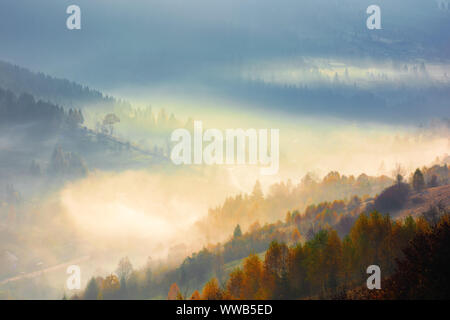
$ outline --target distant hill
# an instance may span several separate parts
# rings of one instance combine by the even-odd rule
[[[89,169],[101,169],[110,170],[146,167],[154,163],[167,163],[167,158],[158,150],[147,150],[125,139],[120,139],[107,133],[96,132],[83,126],[84,118],[80,109],[64,108],[51,102],[46,102],[36,98],[28,92],[17,95],[10,89],[5,90],[0,87],[0,183],[19,185],[22,190],[30,185],[30,179],[41,180],[51,176],[77,177],[85,175]],[[8,192],[4,195],[2,185],[0,185],[0,199],[4,197],[8,198]]]
[[[423,191],[414,193],[410,196],[404,208],[395,213],[394,216],[397,218],[401,218],[410,215],[414,217],[418,217],[424,212],[430,209],[430,207],[440,204],[446,208],[450,208],[450,184],[431,188],[424,189]]]
[[[124,103],[106,95],[101,92],[65,79],[55,78],[40,72],[33,72],[25,68],[2,61],[0,61],[0,87],[7,89],[19,96],[24,93],[32,94],[37,99],[51,102],[55,104],[71,108],[81,108],[99,106],[111,108],[118,104]]]

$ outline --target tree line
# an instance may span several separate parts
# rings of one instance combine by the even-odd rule
[[[207,300],[228,299],[307,299],[311,298],[348,299],[444,299],[449,297],[450,276],[448,274],[450,263],[448,243],[450,239],[450,216],[448,211],[442,212],[440,219],[436,224],[422,216],[416,219],[408,217],[400,221],[394,221],[388,216],[375,211],[368,215],[361,214],[347,236],[341,240],[334,229],[322,230],[316,234],[314,238],[304,243],[289,247],[286,243],[272,241],[263,261],[254,253],[246,258],[242,268],[236,268],[229,276],[225,286],[221,286],[216,278],[212,278],[197,297],[194,291],[193,297]],[[367,277],[366,270],[368,266],[374,264],[380,266],[383,275],[382,290],[370,290],[364,287]],[[175,297],[181,299],[188,298],[179,293]]]
[[[156,270],[148,266],[131,272],[129,276],[119,280],[119,287],[126,288],[126,293],[122,289],[120,297],[124,299],[131,298],[137,299],[155,297],[164,298],[168,295],[166,289],[171,288],[172,298],[209,297],[202,292],[216,292],[218,297],[240,299],[290,299],[338,296],[362,284],[367,277],[366,269],[369,265],[376,264],[380,266],[384,277],[391,275],[396,271],[398,259],[404,258],[403,250],[416,235],[432,230],[446,213],[446,207],[441,203],[431,207],[418,218],[408,217],[402,220],[396,220],[387,214],[381,214],[377,208],[386,200],[388,204],[398,197],[403,197],[402,190],[407,188],[407,197],[399,202],[407,201],[410,193],[415,189],[420,192],[422,188],[416,188],[414,181],[419,174],[414,173],[408,185],[400,179],[369,202],[355,195],[348,200],[337,200],[310,205],[301,213],[299,210],[288,211],[283,221],[261,225],[257,220],[243,232],[242,225],[236,224],[231,237],[227,241],[206,247],[186,258],[180,266],[174,269],[161,268]],[[448,170],[447,166],[435,166],[419,170],[424,179],[424,188],[433,186],[427,180],[430,175],[439,172],[438,182],[444,184]],[[260,188],[256,187],[251,196],[257,203],[264,199]],[[229,265],[245,257],[242,269],[230,270]],[[95,282],[97,290],[101,291],[103,278]],[[266,258],[261,259],[263,252]]]

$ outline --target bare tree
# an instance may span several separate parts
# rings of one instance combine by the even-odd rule
[[[117,268],[116,271],[115,271],[119,279],[128,279],[133,270],[133,267],[128,257],[125,257],[120,260]]]
[[[405,169],[402,167],[400,163],[396,163],[395,168],[392,172],[392,174],[398,185],[399,184],[403,182],[403,179],[406,173]]]
[[[113,135],[113,129],[115,124],[120,122],[120,119],[113,113],[111,113],[106,115],[103,121],[103,126],[109,128],[110,135]]]

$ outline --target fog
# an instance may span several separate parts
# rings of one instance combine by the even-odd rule
[[[225,198],[242,193],[250,193],[256,180],[261,180],[264,192],[268,191],[271,184],[289,179],[296,184],[308,172],[315,172],[319,178],[334,170],[347,175],[357,175],[364,173],[375,176],[380,175],[393,176],[393,172],[398,164],[402,165],[407,173],[418,167],[432,164],[436,158],[449,153],[449,138],[445,126],[435,132],[428,130],[410,131],[378,126],[359,128],[356,126],[345,128],[337,126],[333,129],[317,128],[299,128],[294,132],[292,128],[281,129],[281,162],[279,174],[272,176],[260,176],[257,166],[182,166],[160,173],[149,170],[114,172],[95,171],[85,178],[65,185],[58,195],[62,208],[67,214],[80,236],[92,243],[94,247],[107,247],[111,250],[119,249],[124,252],[149,255],[162,259],[166,257],[168,248],[183,242],[191,252],[208,244],[202,234],[198,234],[192,225],[207,214],[208,209],[222,204]],[[215,241],[219,242],[225,239],[218,237]]]
[[[183,243],[191,249],[198,249],[204,244],[197,241],[200,236],[191,231],[192,224],[199,218],[207,212],[208,207],[219,204],[225,195],[236,191],[227,180],[225,175],[214,176],[214,173],[207,175],[185,172],[181,171],[177,174],[163,174],[144,171],[127,171],[119,173],[97,172],[79,181],[66,185],[60,193],[61,204],[81,236],[91,241],[95,246],[113,249],[127,250],[132,257],[134,252],[145,253],[155,258],[165,259],[169,248],[177,243]]]
[[[24,272],[36,270],[37,264],[41,263],[44,270],[63,262],[78,261],[83,271],[83,285],[93,275],[104,276],[114,271],[120,258],[128,256],[136,268],[147,264],[150,256],[152,267],[176,266],[189,254],[213,243],[226,241],[232,235],[222,230],[211,231],[216,235],[213,240],[195,226],[196,222],[203,219],[208,213],[208,209],[222,205],[226,198],[242,193],[250,193],[257,179],[261,182],[264,194],[268,194],[271,184],[290,179],[294,184],[298,184],[305,173],[312,172],[318,177],[322,177],[332,170],[348,175],[368,174],[393,176],[394,169],[401,163],[407,177],[415,168],[433,164],[437,156],[441,157],[450,153],[448,124],[444,121],[436,121],[421,128],[383,125],[375,124],[362,126],[355,123],[329,119],[281,119],[271,121],[263,116],[256,119],[247,115],[233,120],[225,116],[220,119],[205,121],[205,127],[227,128],[231,122],[235,127],[278,127],[280,131],[280,171],[275,176],[260,176],[258,166],[176,166],[172,165],[156,166],[135,170],[90,170],[87,175],[53,185],[41,182],[41,191],[33,189],[33,201],[27,201],[15,209],[18,221],[10,224],[10,228],[2,226],[2,243],[5,249],[13,251],[28,266]],[[63,292],[66,278],[64,266],[47,274],[44,287],[53,288],[47,292],[51,298],[58,298]],[[6,217],[11,214],[11,208],[1,207],[0,216]],[[172,256],[170,249],[181,244],[182,251]],[[33,296],[33,290],[29,289],[25,295]],[[20,182],[18,186],[25,189],[26,183]],[[17,181],[26,181],[24,175]]]
[[[183,1],[90,1],[82,0],[77,3],[82,8],[83,26],[79,33],[65,30],[66,8],[71,1],[40,0],[37,6],[26,0],[16,1],[7,0],[0,3],[0,39],[8,44],[2,52],[2,59],[39,71],[74,80],[109,93],[138,92],[151,102],[160,89],[172,96],[190,94],[191,98],[204,99],[205,95],[236,100],[258,110],[265,108],[305,114],[316,112],[361,120],[369,117],[388,122],[393,112],[395,121],[419,120],[430,115],[422,111],[425,106],[431,107],[436,116],[449,116],[438,96],[435,101],[420,102],[434,92],[408,90],[400,91],[401,105],[392,104],[391,83],[398,80],[396,88],[400,89],[403,82],[421,84],[436,78],[448,84],[448,45],[442,39],[449,28],[448,12],[439,9],[436,1],[417,0],[396,2],[381,0],[377,3],[382,9],[382,29],[370,33],[365,24],[367,7],[373,3],[369,1],[348,0],[342,1],[283,0],[276,3],[272,0],[256,1],[190,1],[188,5]],[[355,101],[340,100],[326,95],[328,90],[312,93],[323,97],[321,107],[313,106],[301,94],[278,87],[286,84],[298,86],[321,84],[328,77],[331,83],[336,73],[341,81],[372,89],[370,93],[354,90],[353,95],[363,95],[362,99]],[[411,69],[422,64],[426,65],[430,79],[406,73],[401,69],[405,64]],[[298,69],[300,60],[305,67],[305,71]],[[120,94],[131,101],[134,95]],[[352,108],[352,102],[361,105],[359,109]],[[380,110],[373,113],[373,106],[378,106]],[[374,84],[381,85],[386,88],[374,88]],[[386,99],[389,107],[382,107]],[[345,75],[345,66],[348,72],[348,80]],[[448,90],[443,99],[448,99]]]
[[[113,272],[120,258],[128,256],[136,268],[150,264],[153,269],[175,267],[189,254],[211,244],[227,240],[232,233],[219,221],[212,231],[199,228],[197,222],[205,220],[211,208],[220,207],[228,197],[251,193],[256,182],[260,180],[264,195],[270,195],[272,184],[289,181],[296,186],[307,173],[320,179],[333,170],[348,175],[392,176],[400,165],[406,178],[417,168],[436,164],[450,153],[450,68],[447,35],[450,25],[448,12],[438,8],[436,1],[422,0],[398,1],[378,0],[382,11],[382,29],[370,31],[366,28],[366,8],[373,2],[356,0],[226,0],[158,0],[144,1],[78,0],[82,13],[82,30],[66,30],[66,7],[74,3],[68,0],[2,0],[0,4],[0,41],[3,45],[0,59],[43,73],[37,74],[0,61],[0,246],[0,271],[0,288],[13,277],[11,291],[18,297],[61,297],[65,283],[65,263],[79,263],[83,271],[83,286],[92,275],[106,275]],[[278,174],[262,177],[258,166],[176,166],[170,162],[170,134],[176,128],[187,128],[193,120],[203,121],[203,129],[280,129],[280,164]],[[13,287],[36,270],[48,271],[34,291],[29,285]],[[266,216],[275,219],[283,219],[286,211]],[[275,203],[269,210],[286,210]],[[253,216],[246,216],[246,220],[246,226],[252,223]],[[108,114],[118,120],[107,121]],[[233,228],[238,221],[228,223]]]

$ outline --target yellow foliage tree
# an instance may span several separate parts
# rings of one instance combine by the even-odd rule
[[[243,271],[239,268],[236,269],[230,273],[228,282],[227,283],[227,290],[228,294],[233,298],[231,299],[241,299],[242,297],[242,291],[244,279],[244,275]]]
[[[298,229],[296,228],[295,228],[292,233],[291,236],[291,240],[294,244],[298,243],[301,239],[301,235]]]
[[[200,294],[198,290],[195,290],[191,296],[190,300],[201,300],[201,298]]]
[[[258,291],[261,287],[262,273],[262,263],[257,255],[251,254],[244,262],[244,274],[241,295],[243,299],[256,299]]]
[[[220,288],[218,282],[216,278],[212,278],[209,282],[207,282],[203,289],[201,298],[204,300],[222,300],[223,298],[222,290]]]
[[[179,294],[180,296],[180,290],[177,284],[175,283],[173,283],[170,288],[169,290],[167,299],[170,300],[178,300]]]

